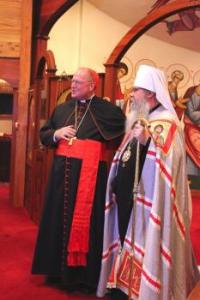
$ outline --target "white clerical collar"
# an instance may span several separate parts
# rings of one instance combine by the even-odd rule
[[[93,99],[92,98],[95,96],[93,94],[90,98],[84,99],[79,100],[80,103],[84,104],[89,101]]]

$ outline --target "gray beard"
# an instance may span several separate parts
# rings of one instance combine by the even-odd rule
[[[140,119],[144,119],[148,120],[150,110],[150,106],[149,105],[145,99],[144,99],[137,101],[133,100],[132,104],[130,106],[130,110],[127,116],[125,127],[126,132],[130,131],[132,129],[135,122]]]

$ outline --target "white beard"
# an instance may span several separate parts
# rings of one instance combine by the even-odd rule
[[[130,131],[132,129],[135,122],[140,119],[144,119],[148,120],[149,113],[150,109],[150,107],[146,100],[144,99],[142,99],[138,101],[133,100],[133,101],[130,107],[130,111],[127,116],[126,121],[125,128],[126,132]]]

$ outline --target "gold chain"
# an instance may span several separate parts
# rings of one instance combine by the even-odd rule
[[[84,118],[85,118],[87,113],[89,110],[89,108],[91,104],[92,98],[91,100],[90,98],[89,103],[79,123],[80,124],[77,124],[78,114],[78,105],[76,100],[75,109],[75,122],[74,126],[76,130],[76,132],[77,132],[83,122]]]
[[[78,105],[76,100],[75,107],[75,122],[74,126],[76,131],[76,134],[81,125],[86,115],[89,110],[89,109],[92,99],[91,100],[90,98],[89,103],[79,123],[80,124],[77,124],[78,118],[78,107],[77,109]],[[74,140],[78,139],[76,137],[75,135],[73,138],[70,138],[68,144],[71,145],[73,144]]]

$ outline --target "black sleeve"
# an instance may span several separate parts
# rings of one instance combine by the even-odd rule
[[[56,130],[57,129],[55,123],[54,124],[54,119],[55,109],[52,115],[43,126],[40,130],[40,139],[42,144],[49,147],[54,147],[56,146],[56,142],[54,142],[53,137]]]
[[[56,107],[50,117],[44,125],[40,130],[40,135],[41,143],[46,146],[51,147],[55,147],[57,144],[53,139],[54,134],[56,130],[62,127],[66,126],[68,120],[73,112],[74,106],[74,100],[70,100],[57,106]]]
[[[100,100],[95,102],[95,112],[94,110],[90,111],[92,112],[92,116],[98,128],[105,140],[109,141],[116,138],[121,136],[124,134],[125,120],[126,118],[123,112],[120,108],[113,104],[105,100],[101,99]]]

